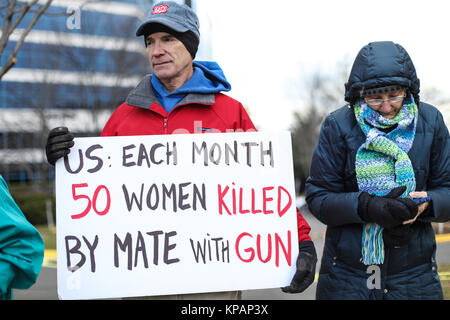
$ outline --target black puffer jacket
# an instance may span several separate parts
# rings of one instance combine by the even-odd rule
[[[434,234],[430,221],[448,221],[450,217],[450,146],[448,130],[444,123],[441,113],[434,107],[425,103],[420,103],[417,125],[414,142],[408,154],[411,160],[415,174],[417,191],[427,191],[432,199],[429,207],[412,226],[412,236],[408,245],[398,248],[385,248],[385,262],[379,268],[380,282],[378,288],[368,285],[375,271],[360,262],[362,249],[362,229],[364,221],[358,215],[358,197],[360,193],[357,185],[355,169],[355,159],[357,150],[366,139],[356,120],[351,106],[347,105],[331,113],[323,123],[318,143],[313,156],[310,176],[307,181],[306,200],[312,213],[327,226],[325,244],[316,295],[317,299],[443,299],[435,258],[436,246]],[[405,53],[398,45],[383,42],[379,44],[371,44],[372,49],[365,47],[357,57],[370,51],[378,53],[373,55],[369,54],[364,58],[357,58],[347,85],[347,97],[350,102],[354,97],[351,92],[360,90],[370,79],[365,76],[372,74],[383,80],[383,84],[399,84],[395,79],[402,78],[412,86],[411,92],[418,97],[419,88],[413,85],[419,83],[409,58],[405,60]],[[404,70],[410,70],[406,75]]]

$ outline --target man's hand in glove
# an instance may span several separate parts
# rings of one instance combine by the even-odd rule
[[[295,274],[292,280],[290,285],[280,289],[286,293],[301,293],[313,283],[315,276],[315,272],[317,260],[317,257],[314,245],[312,241],[303,241],[299,243],[299,252],[296,264],[297,269]]]
[[[57,127],[50,131],[47,139],[46,150],[47,161],[53,166],[57,160],[61,158],[70,153],[70,149],[74,144],[73,140],[74,136],[69,132],[68,128],[64,127]]]
[[[367,222],[374,222],[385,228],[390,228],[401,225],[405,221],[412,219],[418,214],[418,206],[414,201],[408,198],[399,198],[407,188],[403,186],[392,189],[387,195],[382,197],[372,195],[366,192],[361,193],[358,199],[358,213],[363,220]]]

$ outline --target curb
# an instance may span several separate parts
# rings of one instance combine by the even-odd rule
[[[45,249],[44,252],[44,257],[42,265],[43,267],[47,267],[56,268],[56,249]]]
[[[450,242],[450,233],[446,233],[448,234],[438,234],[435,236],[436,240],[437,243],[448,242]]]

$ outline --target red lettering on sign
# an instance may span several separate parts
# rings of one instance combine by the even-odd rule
[[[245,259],[241,256],[239,248],[239,244],[241,240],[244,236],[248,236],[252,237],[252,235],[246,232],[244,232],[239,235],[235,243],[235,247],[236,253],[239,259],[242,261],[247,263],[253,261],[255,254],[255,253],[252,247],[244,249],[245,252],[250,252],[250,257],[247,259]]]
[[[269,202],[273,200],[273,198],[267,196],[266,192],[271,190],[275,188],[273,187],[267,187],[263,188],[263,213],[266,214],[272,214],[273,212],[273,210],[268,210],[267,207],[267,202]]]
[[[271,234],[267,234],[267,254],[265,258],[262,257],[262,243],[261,238],[263,237],[259,234],[257,235],[256,244],[256,248],[254,243],[247,244],[253,237],[251,233],[245,232],[241,233],[237,238],[235,244],[235,250],[238,258],[242,261],[246,263],[254,262],[255,254],[256,249],[258,259],[261,263],[266,263],[272,260],[272,247],[275,247],[275,264],[278,268],[280,264],[280,256],[282,251],[288,265],[291,266],[292,262],[291,260],[292,256],[291,231],[289,229],[287,232],[287,238],[286,240],[287,244],[283,241],[278,233],[275,234],[273,239]],[[246,242],[247,246],[243,249],[240,247],[245,245],[240,242]],[[248,254],[246,258],[242,257],[244,252]],[[250,239],[247,239],[248,236]]]
[[[102,185],[99,186],[95,189],[92,200],[88,195],[82,194],[76,194],[76,189],[80,188],[84,188],[88,187],[88,183],[83,183],[79,184],[72,184],[72,196],[75,201],[82,199],[87,200],[87,205],[85,209],[81,213],[72,215],[71,216],[72,219],[79,219],[84,217],[90,212],[91,208],[99,215],[104,215],[108,213],[110,208],[111,202],[110,192],[106,186]],[[98,210],[97,205],[97,201],[99,194],[101,190],[105,190],[106,200],[105,209],[102,211]]]
[[[250,213],[255,214],[259,213],[272,214],[276,211],[281,218],[292,206],[293,202],[292,197],[288,191],[288,190],[281,186],[276,187],[272,186],[264,187],[257,191],[253,188],[247,190],[241,186],[238,193],[234,181],[231,186],[223,186],[218,183],[218,210],[221,215],[225,212],[229,215],[244,214]],[[275,189],[277,188],[276,198],[271,196],[270,192]],[[257,200],[257,193],[261,195]]]
[[[231,213],[223,199],[227,192],[228,192],[229,188],[228,186],[225,188],[223,192],[222,193],[222,188],[220,184],[218,186],[218,200],[219,210],[219,214],[222,214],[222,209],[223,207],[230,216],[231,214]]]
[[[251,196],[252,207],[251,205],[252,212],[253,214],[260,213],[263,211],[259,209],[255,209],[255,191],[252,187],[251,191],[252,197]]]
[[[279,186],[278,189],[278,196],[277,207],[279,216],[282,217],[288,210],[291,206],[292,204],[292,200],[291,196],[287,190],[281,186]],[[281,191],[285,191],[283,192],[288,196],[289,200],[288,202],[282,210],[281,207]]]
[[[244,210],[242,205],[243,203],[243,188],[240,188],[239,197],[239,213],[244,214],[251,212],[247,209]]]
[[[76,194],[76,190],[77,188],[81,188],[88,187],[88,185],[87,183],[84,183],[80,184],[73,184],[72,187],[72,195],[74,200],[85,199],[87,200],[87,205],[84,211],[78,214],[72,215],[71,218],[74,219],[78,219],[83,217],[87,215],[91,208],[91,202],[90,198],[86,195],[78,195]]]
[[[291,266],[291,252],[292,254],[291,245],[291,234],[290,230],[288,230],[287,235],[287,246],[288,246],[287,250],[282,240],[278,234],[279,233],[275,233],[275,242],[276,254],[275,252],[276,260],[275,264],[278,268],[279,264],[280,251],[279,253],[280,246],[282,248],[284,255],[289,266]]]

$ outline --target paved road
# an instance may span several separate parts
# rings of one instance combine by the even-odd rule
[[[18,300],[27,299],[33,299],[52,300],[57,299],[56,268],[50,268],[44,267],[41,272],[35,285],[27,290],[14,290],[14,298]],[[248,300],[252,299],[257,300],[314,300],[315,296],[316,282],[301,294],[287,294],[282,292],[279,288],[259,290],[249,290],[243,292],[243,299]],[[303,207],[300,211],[311,226],[311,236],[315,244],[318,255],[317,272],[319,269],[321,256],[322,256],[325,226],[314,217]],[[443,242],[437,244],[437,260],[438,264],[450,264],[450,242]]]

